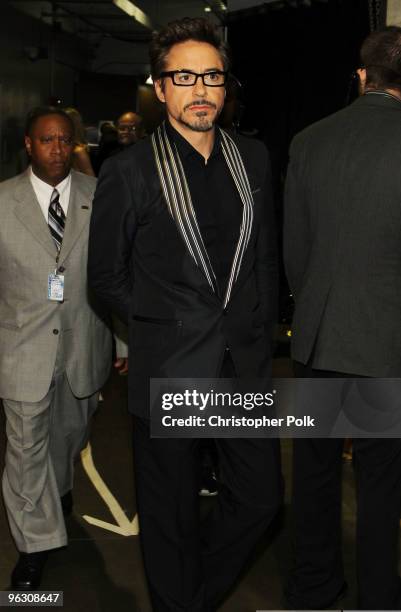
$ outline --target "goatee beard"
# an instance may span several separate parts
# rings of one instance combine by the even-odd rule
[[[206,119],[206,113],[202,111],[198,112],[200,113],[195,113],[198,118],[191,121],[186,120],[182,115],[179,119],[180,123],[181,123],[190,129],[197,132],[206,132],[211,130],[214,126],[217,116],[213,119]]]

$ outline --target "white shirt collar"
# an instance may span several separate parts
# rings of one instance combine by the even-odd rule
[[[29,177],[36,196],[46,220],[48,216],[48,209],[52,193],[54,189],[58,190],[60,203],[64,211],[65,215],[67,215],[70,196],[71,180],[71,171],[67,176],[67,177],[54,187],[45,182],[34,173],[32,168],[30,165],[29,172]]]

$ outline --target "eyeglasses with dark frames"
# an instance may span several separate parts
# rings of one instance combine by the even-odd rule
[[[201,78],[204,86],[211,87],[222,87],[226,84],[228,73],[225,71],[216,70],[203,73],[197,73],[187,70],[175,70],[173,71],[165,71],[160,74],[160,78],[170,77],[174,85],[186,87],[193,86],[197,83],[199,77]]]
[[[117,126],[117,130],[120,132],[135,132],[137,131],[137,127],[133,125],[124,125],[120,126]]]

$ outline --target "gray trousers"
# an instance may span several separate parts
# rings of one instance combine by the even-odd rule
[[[98,393],[83,399],[76,398],[72,392],[63,365],[63,360],[59,349],[52,381],[48,392],[44,398],[37,402],[20,402],[8,399],[3,399],[6,421],[7,445],[2,485],[4,500],[11,532],[19,551],[29,553],[61,547],[67,544],[67,535],[60,501],[60,497],[72,489],[74,461],[80,452],[87,444],[90,420],[97,407]]]

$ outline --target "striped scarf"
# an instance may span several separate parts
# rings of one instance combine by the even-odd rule
[[[152,134],[152,144],[157,168],[162,189],[169,211],[177,226],[190,254],[198,266],[204,273],[212,291],[218,295],[218,289],[216,277],[203,241],[197,221],[188,185],[181,160],[176,145],[169,139],[166,129],[165,122]],[[235,143],[227,133],[220,129],[222,150],[224,157],[240,196],[243,206],[242,221],[240,229],[240,234],[235,252],[223,302],[223,309],[228,305],[233,286],[238,277],[243,257],[248,244],[251,232],[253,219],[253,198],[247,174],[239,151]]]

